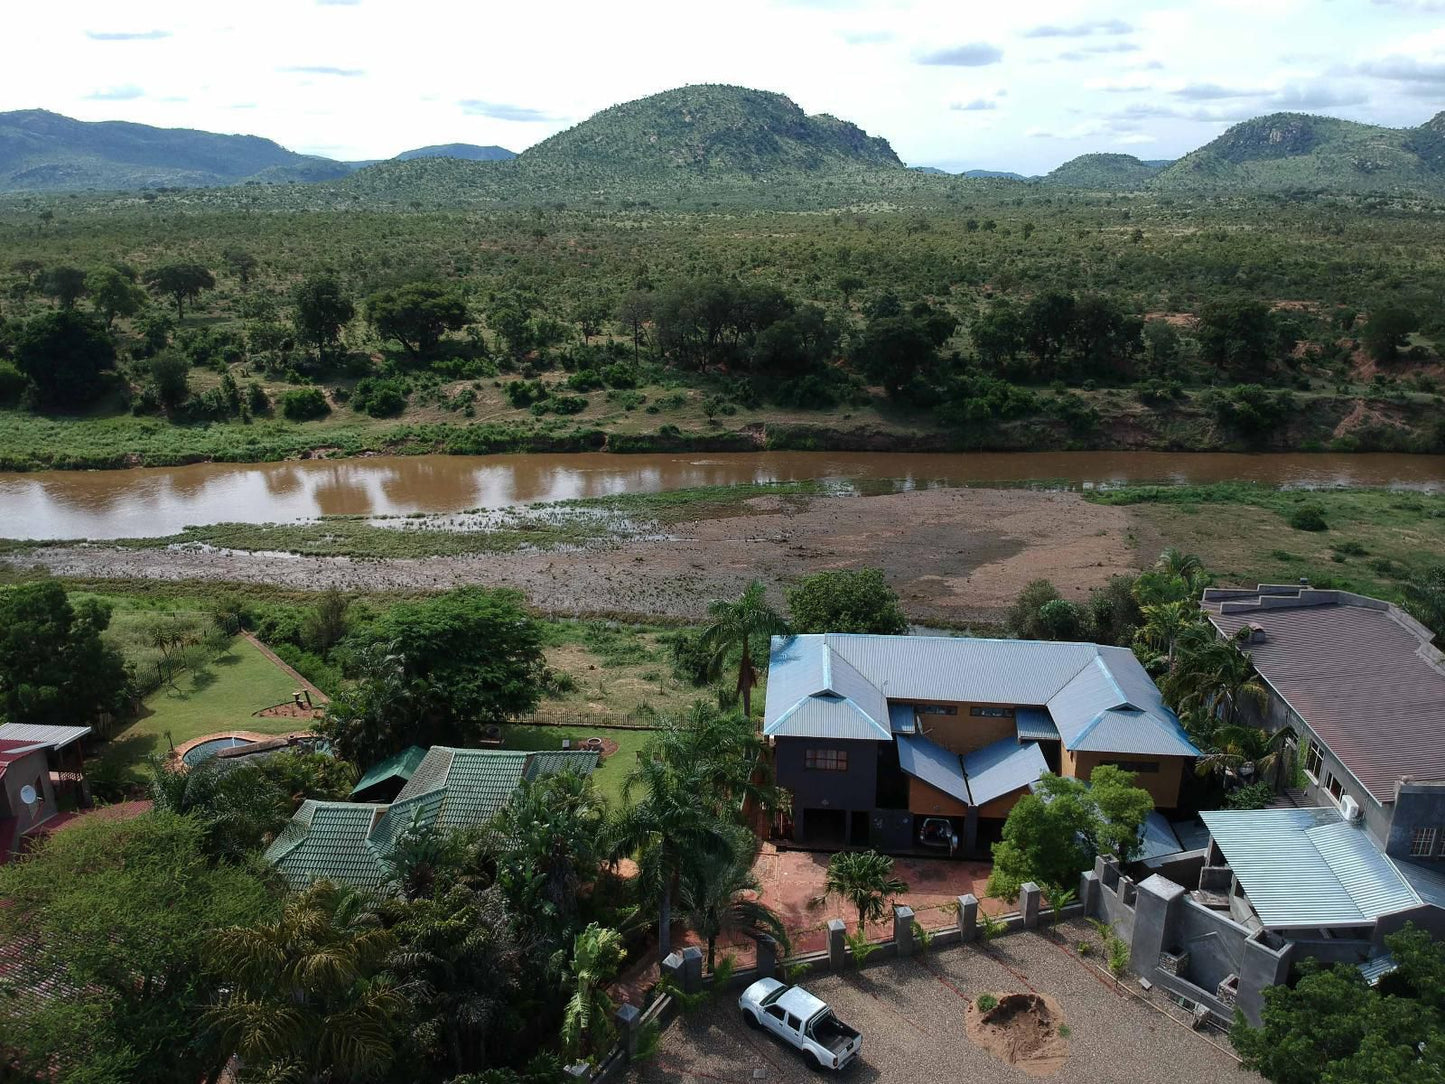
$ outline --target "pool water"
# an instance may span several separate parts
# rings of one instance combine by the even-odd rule
[[[224,750],[255,743],[249,739],[230,737],[224,737],[205,741],[194,746],[183,755],[182,759],[185,764],[194,766]]]

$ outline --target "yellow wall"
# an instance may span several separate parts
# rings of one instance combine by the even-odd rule
[[[966,754],[1005,738],[1016,738],[1016,720],[1012,717],[975,717],[969,714],[972,707],[1013,707],[1013,705],[983,704],[975,702],[941,702],[933,702],[956,707],[959,713],[955,716],[939,715],[918,715],[922,733],[930,740],[956,753]]]
[[[1029,792],[1024,787],[1008,794],[995,799],[978,807],[978,814],[980,818],[1006,818],[1014,806],[1023,795]]]
[[[1139,772],[1134,774],[1134,785],[1147,791],[1152,797],[1157,808],[1174,809],[1178,804],[1185,758],[1170,756],[1153,757],[1137,755],[1083,752],[1073,755],[1064,749],[1062,767],[1063,775],[1073,775],[1087,782],[1094,767],[1101,763],[1119,761],[1155,762],[1160,770],[1156,773]]]
[[[932,816],[964,816],[967,811],[967,804],[913,777],[909,778],[909,809],[913,814]]]

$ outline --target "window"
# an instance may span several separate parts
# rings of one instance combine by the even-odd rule
[[[1342,797],[1343,791],[1343,786],[1339,779],[1338,779],[1331,774],[1327,776],[1327,784],[1329,793],[1336,802],[1339,802]]]
[[[1304,767],[1307,772],[1317,783],[1321,777],[1322,769],[1322,753],[1318,743],[1312,739],[1308,743]]]
[[[999,718],[1013,718],[1015,713],[1013,708],[997,707],[972,707],[969,714],[974,717]]]
[[[1159,762],[1121,760],[1101,761],[1101,764],[1107,764],[1128,772],[1136,773],[1156,774],[1160,771]]]
[[[1412,830],[1410,852],[1411,857],[1429,857],[1434,854],[1437,831],[1435,827],[1417,827]]]
[[[846,750],[826,749],[806,749],[805,754],[805,768],[810,770],[847,772],[848,768],[848,754]]]
[[[958,712],[957,706],[953,705],[938,705],[920,705],[917,709],[918,714],[931,715],[956,716]]]
[[[785,1020],[785,1014],[783,1009],[775,1005],[767,1007],[766,1011],[768,1015],[781,1022]]]

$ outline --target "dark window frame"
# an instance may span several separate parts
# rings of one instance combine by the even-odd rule
[[[970,716],[978,718],[1015,718],[1015,708],[1011,707],[975,706],[970,708]]]
[[[804,769],[811,771],[845,772],[849,770],[848,750],[821,748],[806,748],[804,755]]]

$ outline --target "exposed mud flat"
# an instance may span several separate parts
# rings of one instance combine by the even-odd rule
[[[760,497],[742,504],[735,515],[670,524],[667,538],[648,536],[604,542],[565,551],[533,551],[432,558],[360,559],[192,549],[124,549],[102,544],[51,546],[2,558],[13,567],[39,566],[60,576],[261,583],[298,589],[389,590],[439,590],[465,584],[516,587],[541,611],[561,615],[610,613],[695,619],[704,615],[709,599],[735,595],[752,579],[761,579],[781,602],[781,586],[815,571],[834,568],[882,567],[915,621],[954,624],[996,621],[1026,583],[1041,576],[1055,581],[1068,597],[1081,598],[1114,575],[1138,569],[1141,558],[1130,537],[1132,521],[1128,508],[1092,504],[1066,491],[935,489],[862,497]]]

